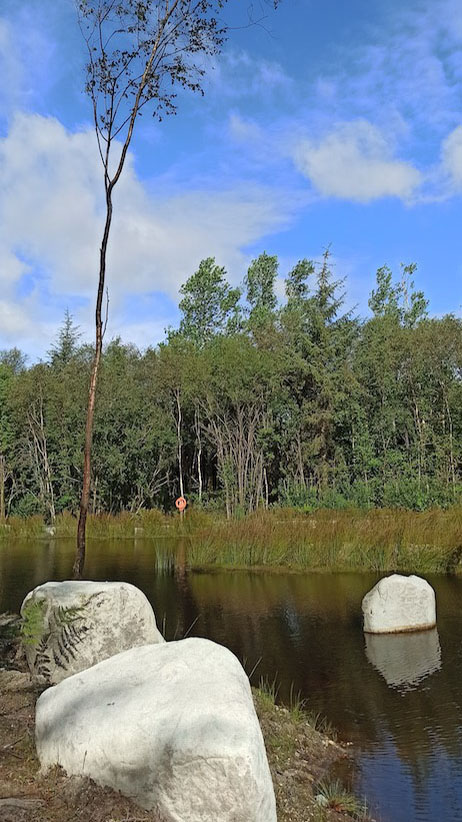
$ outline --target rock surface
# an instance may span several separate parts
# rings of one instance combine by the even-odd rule
[[[37,587],[26,596],[21,608],[23,620],[23,640],[28,664],[34,678],[43,684],[55,684],[131,647],[165,642],[157,628],[154,614],[150,604],[144,594],[134,586],[123,582],[66,581],[62,582],[49,582]]]
[[[363,598],[362,605],[365,632],[376,634],[385,633],[395,633],[424,630],[436,627],[436,600],[434,591],[427,581],[415,575],[407,576],[393,574],[380,580],[368,594]]]
[[[37,751],[43,770],[58,764],[70,775],[86,775],[101,785],[113,787],[145,808],[156,811],[164,822],[276,822],[275,800],[263,739],[254,708],[248,679],[236,657],[223,647],[204,639],[192,638],[165,644],[132,649],[109,659],[45,691],[38,700],[36,715],[36,735]]]

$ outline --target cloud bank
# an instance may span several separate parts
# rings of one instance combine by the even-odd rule
[[[102,174],[92,130],[70,133],[54,118],[22,114],[15,117],[7,136],[0,140],[0,260],[3,295],[1,307],[3,343],[18,344],[37,315],[45,337],[50,322],[56,327],[56,310],[63,310],[59,297],[80,300],[84,325],[90,317],[96,286],[98,251],[104,216]],[[224,191],[196,190],[183,193],[151,193],[137,176],[131,155],[114,195],[115,213],[108,258],[108,279],[114,330],[128,295],[162,292],[175,300],[180,285],[195,269],[202,257],[214,255],[226,266],[235,280],[241,278],[247,261],[246,246],[284,225],[293,207],[284,195],[257,185],[239,185]]]

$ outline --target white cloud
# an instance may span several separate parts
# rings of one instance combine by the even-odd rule
[[[319,141],[303,139],[298,142],[293,150],[293,157],[298,168],[312,183],[321,195],[353,200],[366,203],[379,198],[391,196],[409,200],[420,184],[422,178],[420,172],[409,163],[394,158],[389,144],[378,128],[363,119],[342,124]]]
[[[329,91],[328,103],[331,115],[344,118],[364,117],[389,128],[403,121],[411,125],[418,139],[424,129],[439,134],[452,127],[460,115],[460,101],[462,78],[462,6],[459,0],[415,0],[402,4],[391,13],[386,3],[378,10],[379,20],[375,27],[364,29],[364,43],[354,48],[348,42],[340,56],[342,72],[327,73],[316,82],[320,106],[325,103],[325,89]]]
[[[449,177],[450,184],[457,190],[462,190],[462,126],[457,126],[448,136],[444,141],[442,147],[442,169]]]
[[[56,119],[23,114],[16,117],[7,136],[0,140],[0,272],[5,323],[1,330],[12,344],[20,344],[26,320],[39,337],[50,322],[50,316],[44,317],[43,291],[53,296],[47,302],[60,311],[66,297],[88,300],[88,308],[77,317],[84,327],[92,314],[97,278],[98,252],[104,217],[102,174],[92,130],[71,134]],[[123,302],[128,296],[158,291],[176,299],[179,286],[195,269],[202,257],[213,255],[226,267],[235,281],[241,278],[247,263],[245,247],[270,232],[283,226],[295,204],[276,191],[248,184],[226,191],[199,190],[154,197],[149,195],[135,173],[131,155],[114,197],[114,221],[109,246],[107,279],[111,301],[111,318],[123,317]],[[17,308],[22,279],[26,275],[33,281],[32,296],[19,313]],[[110,330],[125,337],[124,329],[112,321]]]

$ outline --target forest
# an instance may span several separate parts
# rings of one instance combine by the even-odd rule
[[[328,250],[319,262],[303,259],[285,276],[285,299],[276,294],[280,266],[277,257],[263,253],[251,263],[240,288],[230,287],[225,270],[212,258],[204,259],[181,288],[179,328],[167,328],[164,341],[143,351],[116,338],[105,344],[96,410],[90,511],[94,513],[138,512],[143,509],[173,510],[176,496],[185,494],[189,504],[235,517],[264,507],[289,506],[302,509],[396,507],[418,510],[449,506],[462,502],[462,320],[453,314],[431,318],[424,294],[414,288],[415,264],[403,266],[396,277],[387,266],[378,269],[366,319],[346,309],[345,283],[335,276]],[[29,365],[18,348],[0,351],[0,518],[40,514],[51,523],[60,511],[77,512],[82,479],[82,450],[92,351],[68,311],[45,360]]]

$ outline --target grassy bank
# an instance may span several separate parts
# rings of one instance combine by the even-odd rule
[[[328,570],[415,571],[423,573],[437,573],[458,572],[462,567],[462,508],[456,507],[446,510],[439,509],[423,512],[386,509],[363,510],[353,509],[337,511],[323,510],[308,514],[292,509],[276,509],[258,512],[240,519],[227,520],[219,514],[190,509],[182,521],[178,515],[166,515],[156,510],[142,511],[134,515],[129,514],[90,516],[88,523],[88,539],[155,538],[157,553],[172,551],[169,538],[181,538],[184,549],[171,559],[192,568],[215,567],[265,568],[303,570]],[[41,517],[25,519],[12,518],[0,528],[0,538],[74,538],[76,530],[76,519],[67,514],[58,516],[52,529],[47,529]]]
[[[0,764],[0,818],[5,822],[161,822],[156,814],[144,811],[116,792],[98,787],[88,779],[69,778],[58,768],[40,777],[34,742],[34,709],[38,692],[34,689],[20,651],[18,630],[19,619],[0,615]],[[350,756],[350,749],[337,743],[327,726],[320,727],[318,717],[311,717],[297,699],[287,708],[276,705],[274,690],[262,683],[262,687],[253,691],[255,705],[263,733],[276,796],[278,822],[349,822],[368,819],[363,802],[357,799],[336,780],[329,778],[329,772],[336,762]]]

